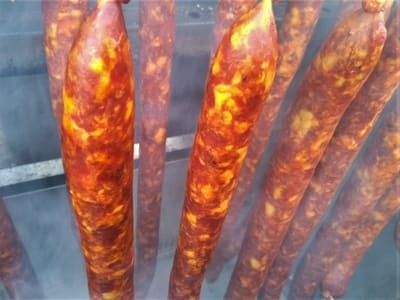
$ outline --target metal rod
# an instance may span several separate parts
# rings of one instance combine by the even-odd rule
[[[8,168],[0,169],[0,187],[41,179],[64,174],[64,171],[61,158],[60,158],[50,160],[22,165]],[[191,148],[194,136],[193,134],[186,134],[167,138],[166,143],[166,152],[168,153]],[[137,142],[134,146],[134,160],[139,159],[139,145]]]

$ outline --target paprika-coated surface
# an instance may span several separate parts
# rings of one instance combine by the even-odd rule
[[[350,240],[362,217],[372,209],[388,187],[400,172],[400,119],[398,115],[399,99],[395,99],[391,104],[390,110],[373,138],[370,142],[340,194],[330,214],[329,221],[324,223],[310,247],[293,280],[289,299],[310,299],[318,285],[322,281],[324,275],[334,266],[336,253]]]
[[[256,128],[240,173],[239,182],[228,211],[215,255],[214,255],[206,276],[209,281],[213,281],[217,279],[224,263],[237,254],[240,248],[234,250],[232,247],[243,234],[237,234],[236,224],[238,220],[252,183],[258,166],[268,142],[274,123],[281,105],[285,97],[288,88],[299,67],[311,37],[319,16],[323,1],[319,0],[306,1],[300,0],[289,0],[281,27],[278,32],[279,50],[280,55],[278,61],[276,76],[269,95],[266,100],[263,110],[257,124]]]
[[[109,0],[100,0],[85,21],[69,56],[63,95],[64,107],[62,119],[62,146],[64,163],[70,197],[79,228],[82,252],[85,259],[90,299],[133,299],[133,212],[132,204],[133,172],[133,142],[134,94],[133,69],[129,42],[119,1]]]
[[[158,248],[162,188],[165,160],[165,144],[167,133],[168,113],[170,98],[170,80],[175,37],[175,1],[167,0],[141,0],[140,5],[140,27],[139,31],[140,43],[140,54],[139,58],[140,68],[140,93],[141,115],[140,153],[138,185],[136,262],[135,280],[137,289],[136,294],[138,298],[144,298],[147,293],[152,281],[156,267]]]
[[[256,4],[257,0],[219,0],[217,9],[216,13],[215,22],[213,33],[213,39],[211,45],[210,53],[210,57],[213,58],[225,33],[227,30],[238,17],[247,12]]]
[[[400,210],[400,178],[399,175],[375,206],[368,212],[366,216],[361,217],[361,221],[357,226],[352,235],[349,242],[345,247],[341,246],[341,250],[335,258],[335,263],[325,276],[321,286],[323,298],[337,298],[344,295],[351,279],[358,265],[377,237],[392,218]],[[335,238],[331,236],[325,238],[330,239]]]
[[[44,296],[28,256],[23,245],[20,241],[12,220],[2,199],[0,197],[0,281],[6,290],[10,299],[42,299]]]
[[[61,125],[62,101],[62,92],[65,76],[68,55],[74,41],[86,14],[89,0],[41,0],[42,10],[44,46],[47,62],[49,80],[50,92],[52,103],[53,114],[56,120],[58,130]]]
[[[254,299],[260,289],[283,240],[290,222],[317,165],[341,117],[377,63],[386,37],[386,32],[382,13],[372,14],[360,10],[347,18],[336,27],[321,47],[307,71],[284,121],[264,179],[264,183],[256,203],[250,216],[250,221],[238,259],[225,296],[226,299]]]
[[[362,7],[362,0],[341,0],[341,2],[338,9],[337,16],[337,20],[338,22]],[[393,0],[385,0],[383,11],[385,16],[385,21],[389,17],[391,8],[393,3]]]
[[[237,184],[237,178],[251,138],[255,124],[260,113],[274,78],[277,58],[277,38],[271,0],[264,0],[247,13],[238,18],[224,36],[211,65],[202,109],[200,115],[195,139],[189,164],[185,198],[173,268],[170,276],[169,299],[198,299],[205,270],[216,245],[233,192]]]
[[[332,138],[317,167],[293,219],[283,242],[271,268],[266,277],[264,288],[265,299],[273,298],[280,294],[291,269],[295,261],[306,242],[324,214],[339,185],[364,143],[381,112],[400,83],[400,38],[399,34],[400,26],[400,14],[392,17],[388,27],[388,36],[380,59],[375,69],[346,111],[339,123]]]

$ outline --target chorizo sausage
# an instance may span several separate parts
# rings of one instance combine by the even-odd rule
[[[272,88],[257,124],[256,128],[240,173],[238,186],[231,202],[217,249],[206,275],[208,281],[213,281],[217,279],[223,264],[237,254],[238,250],[234,252],[232,247],[240,236],[235,229],[235,225],[239,217],[247,195],[263,153],[268,142],[271,131],[279,110],[288,88],[301,62],[308,44],[310,40],[319,16],[323,1],[321,0],[304,1],[300,0],[289,0],[282,25],[278,32],[279,46],[279,51],[282,55],[279,57],[275,79]],[[227,251],[231,253],[224,253]]]
[[[39,299],[43,298],[43,293],[26,251],[18,236],[12,220],[2,199],[0,197],[0,279],[10,298],[11,299]]]
[[[237,183],[237,178],[253,132],[254,127],[274,78],[278,53],[276,28],[272,9],[271,0],[263,0],[248,12],[237,19],[224,36],[211,65],[203,104],[199,118],[198,126],[190,158],[184,205],[181,220],[176,252],[170,278],[169,299],[198,299],[206,267],[215,248],[232,195]]]
[[[309,299],[325,274],[333,264],[336,253],[349,240],[362,216],[373,207],[400,171],[400,157],[398,150],[400,135],[400,118],[398,118],[396,106],[400,103],[396,98],[391,108],[394,110],[388,113],[376,134],[366,149],[340,194],[333,208],[328,222],[324,223],[310,247],[293,280],[290,299]]]
[[[340,21],[357,10],[362,7],[362,0],[341,0],[341,2],[339,6],[337,16],[337,20]],[[384,6],[384,10],[385,22],[390,15],[390,11],[393,3],[393,0],[385,0]]]
[[[352,162],[357,155],[381,112],[393,94],[400,81],[400,38],[397,33],[400,29],[399,16],[391,19],[388,30],[388,36],[379,63],[343,116],[334,134],[317,167],[293,219],[277,256],[266,278],[264,287],[265,299],[269,294],[273,297],[279,294],[296,259],[313,230],[320,221],[326,210],[334,194]]]
[[[165,160],[165,146],[168,118],[168,112],[170,96],[170,80],[175,37],[175,1],[165,0],[152,1],[142,0],[140,4],[140,54],[139,58],[140,70],[140,92],[141,114],[140,157],[138,187],[137,222],[136,267],[135,286],[137,287],[136,296],[141,299],[145,297],[152,281],[156,267],[160,218],[162,188]]]
[[[79,0],[75,1],[65,0],[42,0],[42,6],[44,45],[47,63],[49,79],[50,92],[52,103],[53,114],[56,120],[58,129],[61,125],[62,92],[65,75],[68,56],[70,50],[83,21],[88,7],[88,0]]]
[[[360,10],[339,24],[328,37],[320,49],[306,73],[295,98],[284,121],[264,179],[264,183],[250,217],[250,221],[238,259],[225,296],[228,299],[251,299],[255,298],[276,255],[303,194],[340,118],[374,68],[380,56],[386,36],[382,13],[371,13]]]
[[[82,252],[85,259],[90,299],[133,299],[133,217],[132,196],[133,182],[134,88],[132,58],[120,2],[119,0],[99,0],[85,21],[69,55],[63,94],[63,108],[61,137],[64,163],[68,184],[69,193],[79,228]]]
[[[256,4],[257,0],[219,0],[216,14],[213,35],[213,40],[211,45],[210,54],[210,58],[214,57],[214,55],[219,45],[222,38],[226,31],[238,17],[247,12]]]
[[[344,295],[347,289],[349,283],[358,265],[364,256],[366,252],[370,247],[383,229],[400,209],[400,196],[399,192],[400,182],[400,177],[398,177],[393,184],[389,187],[384,196],[380,199],[375,207],[364,217],[351,236],[349,244],[341,248],[340,254],[335,258],[335,262],[324,278],[321,288],[323,297],[327,298],[340,297]]]

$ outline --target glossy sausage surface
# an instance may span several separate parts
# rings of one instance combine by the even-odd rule
[[[308,44],[310,40],[319,16],[323,1],[319,0],[306,1],[300,0],[290,0],[287,7],[282,25],[278,32],[279,52],[278,64],[275,79],[268,97],[256,126],[255,131],[240,173],[239,182],[228,211],[216,252],[208,269],[206,276],[209,281],[213,281],[217,279],[224,263],[238,253],[239,249],[234,250],[232,246],[241,243],[244,234],[237,234],[236,224],[239,218],[257,169],[269,139],[273,125],[287,90],[301,62]]]
[[[78,33],[87,11],[89,0],[42,0],[42,10],[43,26],[44,46],[47,62],[50,91],[53,113],[59,128],[61,125],[62,101],[62,92],[65,76],[68,55],[74,41]]]
[[[213,38],[212,45],[210,51],[210,57],[213,58],[225,33],[235,20],[243,14],[247,12],[256,4],[257,0],[219,0],[216,14],[213,34]]]
[[[393,184],[388,189],[376,205],[370,210],[366,216],[362,217],[361,221],[357,226],[353,233],[348,245],[342,247],[335,259],[335,263],[325,276],[321,286],[322,294],[324,298],[335,298],[342,297],[345,293],[352,277],[362,259],[367,251],[372,245],[381,232],[395,214],[399,212],[400,206],[400,196],[399,192],[400,184],[400,178],[399,175]]]
[[[283,240],[291,220],[316,167],[342,115],[372,71],[379,59],[386,36],[382,13],[372,14],[360,10],[347,18],[334,29],[320,49],[306,73],[295,98],[284,120],[264,179],[264,183],[251,215],[245,238],[227,291],[225,295],[226,299],[254,299],[261,287]]]
[[[10,299],[42,299],[44,296],[38,280],[34,271],[31,263],[24,247],[18,236],[17,232],[3,200],[0,197],[0,281],[7,292]]]
[[[186,192],[174,262],[170,278],[169,299],[198,299],[205,270],[216,245],[233,192],[237,184],[237,178],[253,132],[254,127],[274,78],[277,58],[277,39],[271,0],[264,0],[237,20],[226,33],[217,51],[210,69],[203,105],[200,115],[195,139],[189,164]]]
[[[85,259],[90,299],[133,299],[133,215],[132,200],[133,178],[133,149],[134,91],[133,70],[130,46],[126,31],[120,2],[111,0],[100,0],[85,21],[69,56],[63,95],[64,107],[62,119],[62,150],[70,197],[79,227],[82,251]]]
[[[140,150],[137,215],[136,273],[135,278],[137,290],[136,294],[138,298],[145,298],[152,281],[156,267],[158,248],[158,240],[165,157],[165,144],[167,133],[168,113],[170,98],[170,80],[175,37],[175,1],[167,0],[141,0],[140,5],[140,49],[139,64],[141,119]]]
[[[381,112],[392,96],[400,81],[400,37],[398,33],[400,29],[399,16],[393,16],[388,27],[388,36],[379,62],[373,72],[346,111],[336,129],[334,134],[317,167],[293,219],[277,256],[266,278],[264,289],[266,295],[271,295],[272,298],[280,294],[282,288],[296,259],[312,232],[323,216],[340,183],[363,145]]]
[[[400,156],[399,152],[400,130],[400,119],[398,115],[399,99],[395,99],[378,130],[355,167],[349,179],[346,183],[333,207],[329,220],[323,224],[296,273],[291,288],[290,299],[309,299],[327,271],[333,266],[336,253],[350,240],[362,217],[372,209],[396,177],[400,171]]]

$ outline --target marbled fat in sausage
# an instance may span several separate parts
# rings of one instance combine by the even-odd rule
[[[279,48],[280,58],[279,56],[276,74],[274,82],[259,119],[256,128],[240,173],[239,182],[228,211],[216,252],[207,271],[206,276],[209,281],[213,281],[217,279],[224,263],[237,254],[240,248],[235,251],[232,247],[242,235],[238,235],[235,224],[237,223],[258,166],[270,137],[271,131],[279,110],[288,88],[299,67],[311,37],[319,16],[323,1],[319,0],[306,1],[300,0],[289,0],[282,25],[278,32]]]
[[[12,220],[2,199],[0,197],[0,280],[7,292],[10,299],[42,299],[44,296],[41,288],[28,256],[15,228]]]
[[[61,125],[62,101],[62,92],[65,75],[68,56],[70,50],[86,14],[89,0],[42,0],[42,11],[43,25],[44,47],[46,56],[49,80],[50,92],[52,103],[53,114],[56,120],[58,129]]]
[[[210,53],[210,57],[213,58],[218,47],[226,31],[238,17],[247,12],[256,4],[257,0],[219,0],[217,9],[216,13],[215,22],[213,33],[213,40],[211,46]]]
[[[399,175],[393,184],[388,189],[378,202],[358,224],[351,237],[348,245],[342,245],[333,265],[325,276],[321,286],[323,297],[330,299],[344,296],[351,279],[359,264],[367,251],[371,246],[384,228],[392,218],[400,210],[400,193],[399,195],[400,180]],[[325,238],[331,239],[335,237],[330,236]]]
[[[336,253],[350,240],[362,217],[372,209],[388,187],[394,180],[400,171],[400,154],[399,150],[400,132],[400,118],[398,118],[398,111],[399,99],[397,98],[393,103],[383,122],[363,154],[341,192],[330,214],[330,221],[323,224],[296,273],[291,288],[290,299],[310,299],[326,272],[333,266]]]
[[[138,188],[137,221],[136,268],[135,283],[137,297],[141,299],[145,297],[153,279],[157,260],[162,188],[165,160],[165,144],[167,133],[168,113],[170,97],[170,80],[175,37],[175,1],[167,0],[141,0],[140,5],[140,27],[139,31],[140,41],[140,54],[139,58],[140,68],[140,93],[141,115],[140,154]]]
[[[379,59],[386,36],[386,32],[382,13],[370,13],[360,10],[347,18],[336,27],[321,47],[307,71],[284,121],[264,179],[264,184],[252,212],[246,235],[227,291],[225,295],[226,299],[254,299],[262,285],[283,240],[291,220],[316,167],[342,115],[372,71]]]
[[[85,259],[90,299],[133,299],[133,216],[132,199],[133,179],[134,91],[133,70],[130,46],[125,27],[120,0],[99,0],[83,25],[69,56],[63,94],[64,105],[62,119],[62,147],[65,170],[69,186],[69,193],[79,227],[82,251]]]
[[[335,132],[316,169],[288,230],[279,252],[266,278],[264,288],[265,299],[279,295],[293,265],[301,250],[315,227],[319,223],[345,174],[363,145],[381,112],[393,94],[400,81],[400,37],[398,33],[400,29],[400,15],[391,17],[388,29],[388,36],[379,63],[343,116]]]
[[[205,95],[189,165],[185,199],[182,215],[176,253],[170,278],[169,299],[198,299],[205,270],[218,240],[224,219],[234,190],[237,184],[237,178],[255,125],[273,81],[278,53],[276,28],[270,0],[263,0],[247,13],[238,18],[224,36],[211,65]]]
[[[362,7],[362,0],[341,0],[341,2],[339,6],[337,14],[337,18],[338,22]],[[393,3],[393,0],[385,0],[384,6],[384,10],[385,20],[389,17],[391,8]]]

